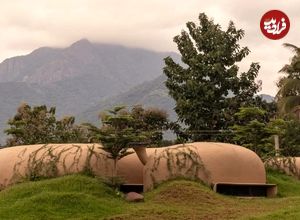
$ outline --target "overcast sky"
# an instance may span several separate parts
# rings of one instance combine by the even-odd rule
[[[229,0],[224,1],[190,0],[107,0],[11,0],[0,0],[0,12],[1,16],[0,23],[1,32],[0,39],[0,61],[13,56],[26,54],[41,46],[65,47],[82,38],[86,38],[93,42],[114,43],[129,46],[146,48],[158,51],[177,51],[176,46],[171,39],[184,28],[187,21],[197,21],[199,12],[204,12],[218,23],[225,29],[230,20],[234,21],[236,27],[244,29],[246,34],[240,45],[249,47],[251,54],[240,65],[242,70],[246,70],[251,62],[259,62],[261,66],[259,77],[263,82],[263,87],[261,92],[273,95],[277,92],[275,83],[279,76],[278,71],[284,64],[289,62],[292,52],[282,47],[283,43],[288,42],[300,46],[300,1],[294,0],[279,1],[269,0],[253,1]],[[262,15],[272,9],[282,10],[290,17],[291,27],[287,36],[280,40],[275,41],[265,38],[260,31],[259,23]]]

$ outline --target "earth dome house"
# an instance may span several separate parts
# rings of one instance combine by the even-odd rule
[[[240,196],[264,196],[271,197],[276,195],[277,191],[276,185],[266,183],[266,174],[264,164],[258,156],[252,151],[243,147],[231,144],[210,142],[197,142],[158,148],[135,147],[135,152],[119,160],[117,167],[117,175],[121,177],[125,182],[120,188],[125,191],[148,191],[154,188],[158,184],[168,180],[181,177],[202,182],[210,186],[215,191],[224,194]],[[5,148],[0,150],[0,186],[3,188],[26,179],[36,179],[42,177],[55,177],[73,173],[90,172],[98,176],[103,177],[111,176],[113,172],[113,161],[107,157],[108,153],[102,150],[100,144],[47,144],[45,145],[28,145]]]

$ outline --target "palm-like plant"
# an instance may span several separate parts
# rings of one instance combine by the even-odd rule
[[[277,101],[278,105],[279,113],[283,115],[292,113],[296,113],[297,110],[298,112],[298,108],[300,105],[300,48],[292,44],[285,43],[284,46],[290,49],[294,52],[294,56],[292,57],[291,62],[290,64],[286,64],[279,72],[287,74],[278,81],[277,85],[279,89],[279,90],[276,96]]]

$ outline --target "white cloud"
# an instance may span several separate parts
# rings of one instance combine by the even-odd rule
[[[1,16],[0,23],[0,60],[13,56],[28,53],[41,46],[47,46],[64,47],[82,38],[87,38],[95,42],[116,43],[136,47],[142,47],[160,51],[172,50],[176,52],[176,46],[172,40],[185,26],[186,21],[197,21],[199,12],[205,12],[225,29],[229,20],[233,20],[238,28],[243,28],[247,34],[240,44],[248,46],[253,53],[241,65],[241,69],[246,69],[252,61],[260,63],[262,67],[258,78],[263,80],[263,88],[262,92],[274,95],[276,91],[275,81],[278,77],[278,70],[287,62],[292,54],[281,46],[283,42],[289,42],[300,46],[300,28],[300,16],[298,12],[299,4],[297,0],[281,1],[275,1],[271,0],[246,2],[237,0],[217,1],[192,0],[188,1],[178,0],[154,0],[148,1],[132,0],[25,0],[0,0],[1,7],[0,12]],[[287,13],[291,21],[290,33],[281,41],[272,41],[265,38],[260,32],[259,21],[264,12],[272,9],[280,9]]]

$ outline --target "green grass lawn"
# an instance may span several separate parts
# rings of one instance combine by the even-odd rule
[[[16,185],[0,192],[0,219],[6,220],[11,219],[29,220],[48,219],[112,219],[116,220],[147,219],[152,220],[170,219],[174,220],[179,219],[254,219],[300,219],[300,181],[276,172],[268,171],[268,182],[279,184],[278,185],[279,194],[277,198],[238,198],[216,194],[207,187],[199,183],[183,180],[177,180],[168,182],[161,185],[156,189],[151,192],[145,194],[145,202],[136,204],[128,203],[121,197],[116,195],[114,191],[95,178],[79,175],[74,175],[35,182],[29,182]]]

